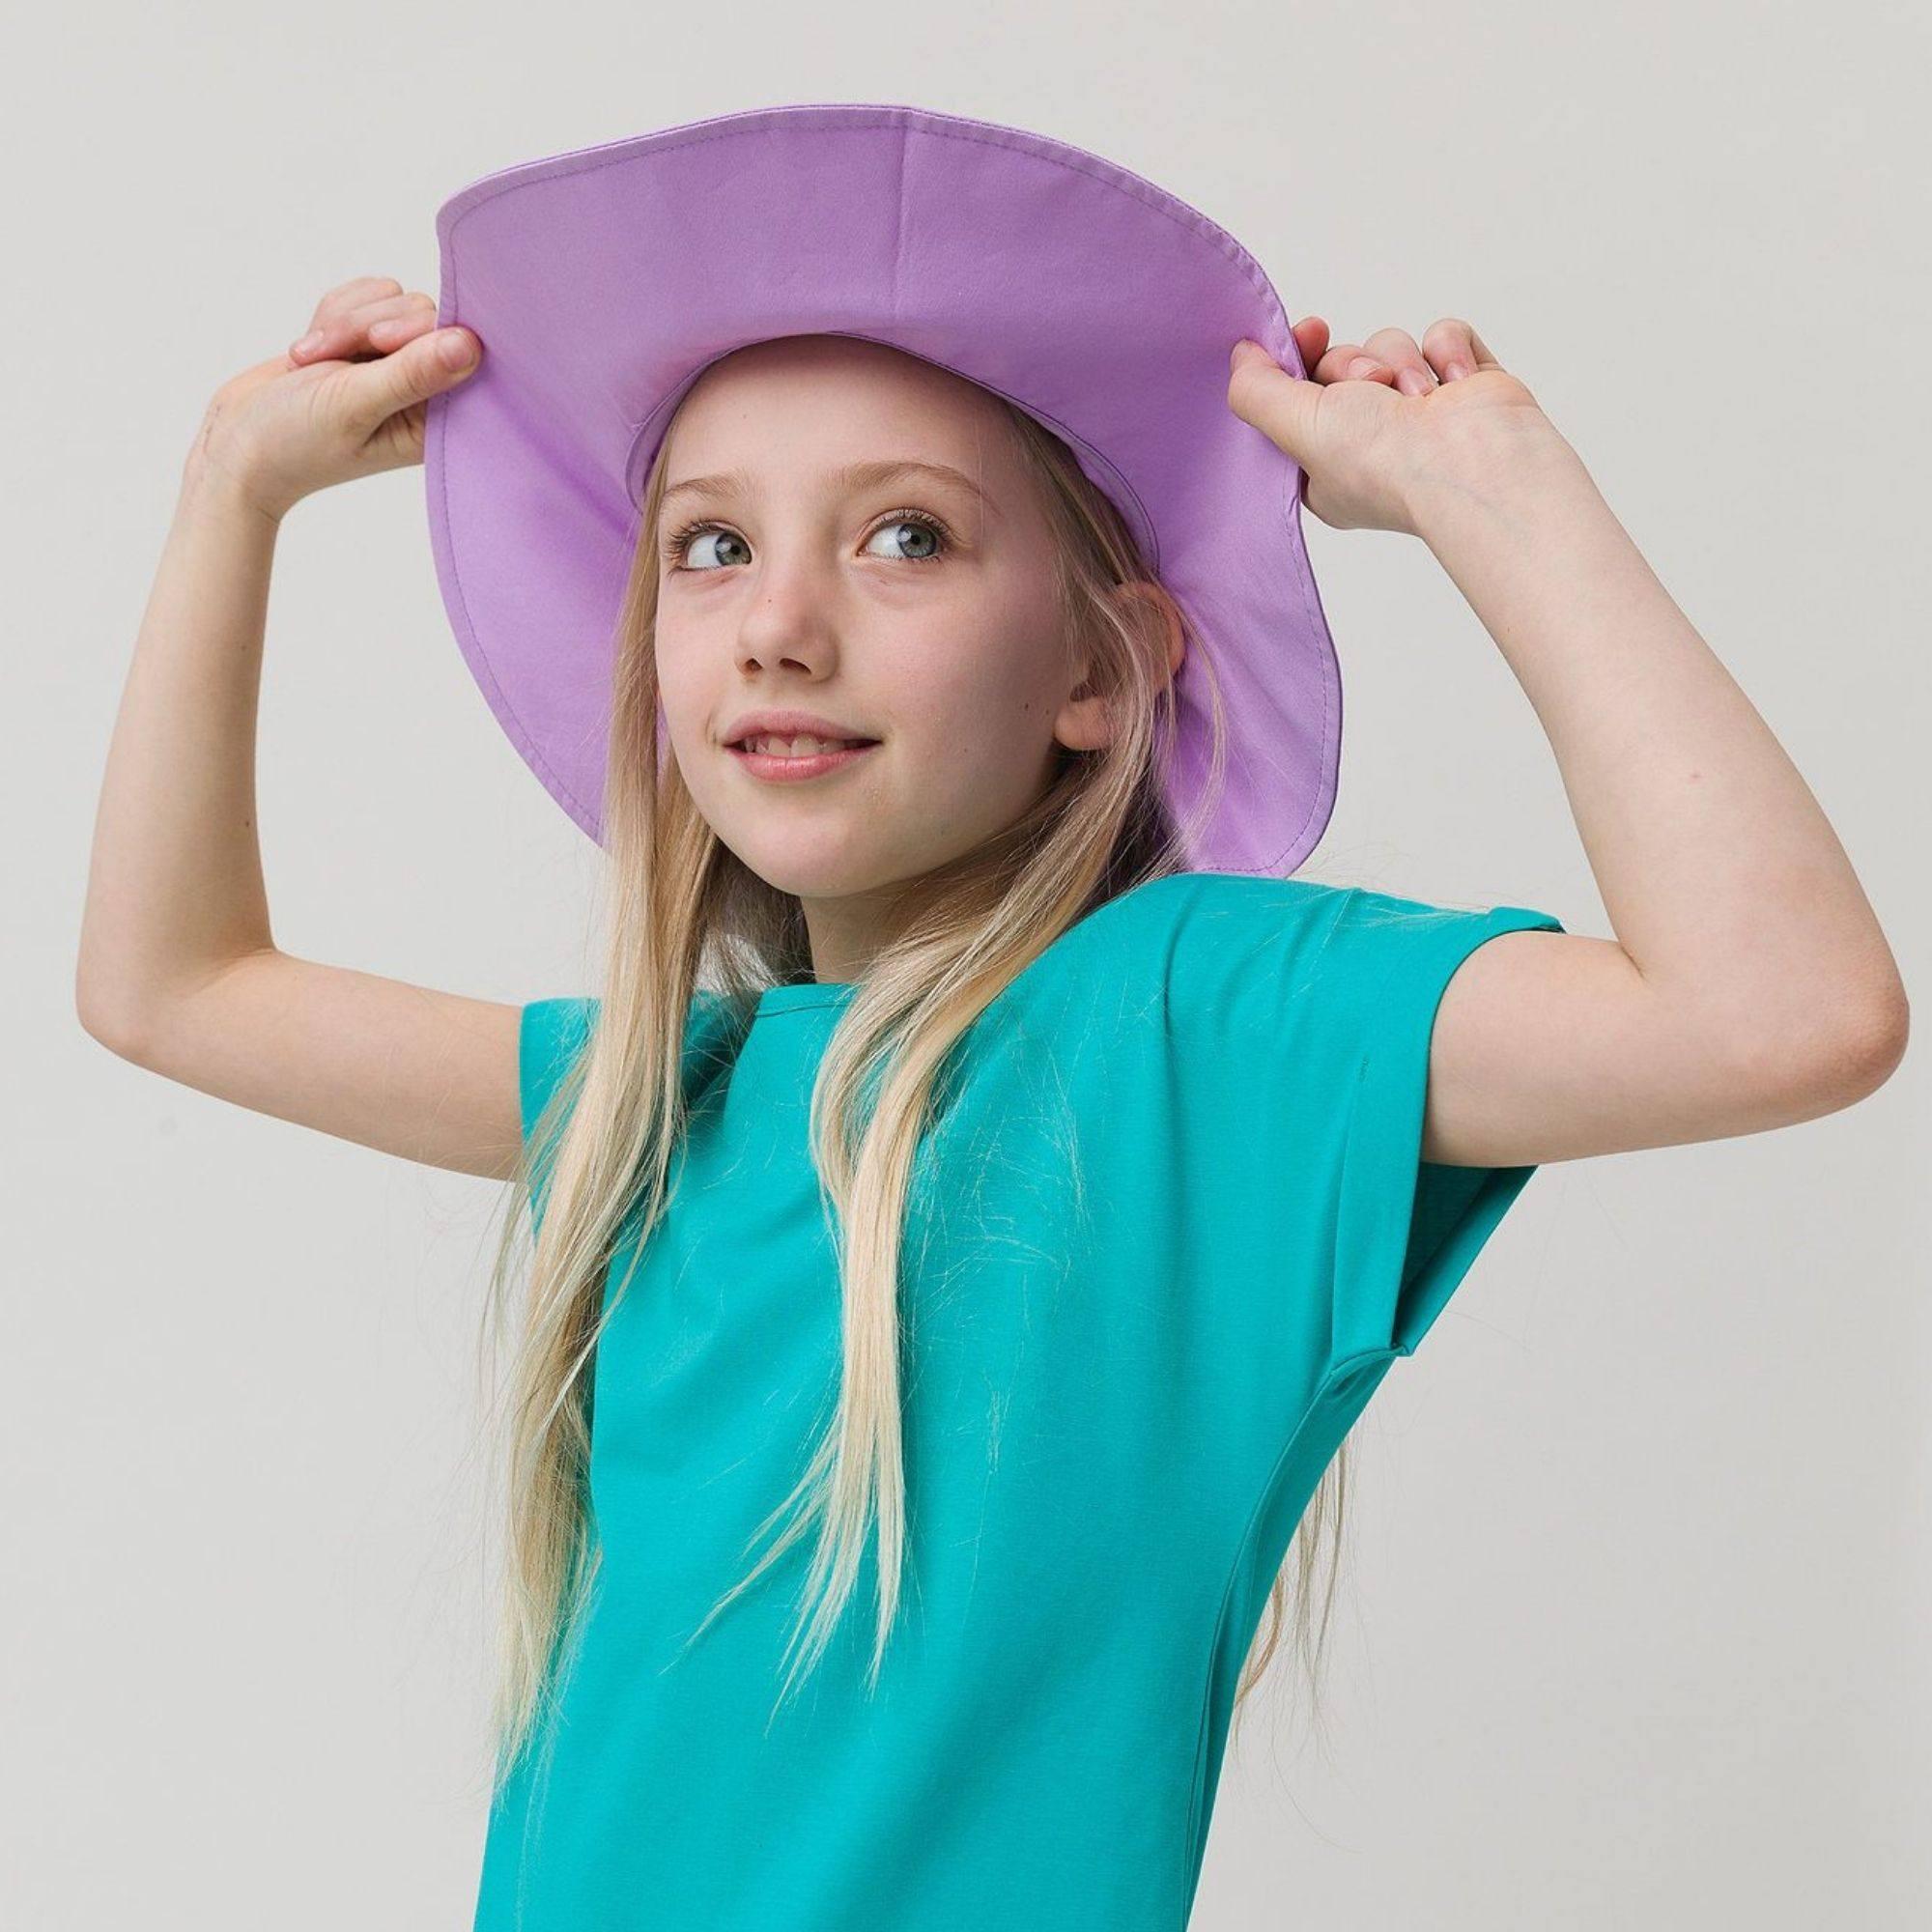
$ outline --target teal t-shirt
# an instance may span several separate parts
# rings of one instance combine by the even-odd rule
[[[839,1361],[839,1293],[806,1127],[815,1065],[851,988],[804,982],[767,990],[733,1054],[713,993],[695,1003],[685,1065],[694,1107],[673,1200],[600,1343],[593,1371],[591,1509],[603,1563],[548,1753],[527,1753],[488,1822],[477,1932],[1182,1932],[1195,1891],[1240,1667],[1306,1500],[1392,1362],[1419,1343],[1534,1168],[1455,1168],[1419,1160],[1430,1037],[1439,996],[1461,961],[1492,935],[1561,923],[1520,906],[1467,911],[1305,880],[1191,871],[1148,882],[1089,913],[1018,976],[970,1030],[914,1178],[902,1292],[908,1553],[899,1610],[875,1695],[865,1692],[877,1602],[872,1549],[818,1668],[773,1717],[815,1525],[686,1649],[684,1640],[769,1546],[754,1531],[794,1487],[830,1414]],[[547,998],[525,1008],[521,1050],[525,1134],[595,1021],[595,1002]]]

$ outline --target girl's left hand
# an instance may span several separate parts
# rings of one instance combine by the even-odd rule
[[[1502,369],[1470,324],[1451,318],[1435,322],[1418,341],[1397,327],[1378,330],[1363,343],[1329,346],[1326,321],[1312,314],[1292,327],[1309,379],[1297,379],[1259,345],[1243,338],[1232,352],[1228,402],[1236,414],[1264,434],[1303,469],[1301,498],[1323,523],[1335,528],[1381,528],[1416,534],[1414,505],[1421,484],[1469,467],[1507,463],[1531,440],[1537,447],[1561,439],[1524,384]]]

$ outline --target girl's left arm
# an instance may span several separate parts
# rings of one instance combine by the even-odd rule
[[[1435,1110],[1452,1159],[1515,1141],[1552,1157],[1749,1132],[1834,1111],[1873,1092],[1900,1062],[1908,1031],[1908,1002],[1893,956],[1850,862],[1816,798],[1765,721],[1658,579],[1569,443],[1550,428],[1547,440],[1512,444],[1505,460],[1449,465],[1417,486],[1416,528],[1501,649],[1545,729],[1623,959],[1581,959],[1566,935],[1507,934],[1475,953],[1443,999],[1431,1057]],[[1511,1071],[1511,1041],[1534,1057]]]
[[[1407,528],[1427,543],[1505,656],[1547,733],[1616,939],[1541,932],[1502,933],[1474,950],[1445,990],[1433,1033],[1424,1156],[1452,1164],[1522,1164],[1747,1133],[1833,1112],[1873,1092],[1897,1065],[1907,1041],[1908,1005],[1896,962],[1846,854],[1814,796],[1769,726],[1659,581],[1568,442],[1465,325],[1446,322],[1427,334],[1428,359],[1397,330],[1370,339],[1393,386],[1356,380],[1323,395],[1277,369],[1292,395],[1260,371],[1236,410],[1317,455],[1353,410],[1403,412],[1392,445],[1407,452],[1380,479],[1400,515],[1371,518],[1356,438],[1330,464],[1355,520]],[[1321,428],[1306,402],[1339,405]],[[1362,367],[1353,348],[1335,368]]]

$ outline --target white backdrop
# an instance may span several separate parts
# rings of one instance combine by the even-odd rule
[[[938,9],[374,6],[98,5],[13,29],[5,80],[7,543],[8,1249],[0,1376],[5,1527],[0,1617],[0,1919],[43,1932],[112,1927],[463,1932],[482,1843],[486,1550],[473,1471],[471,1365],[497,1189],[241,1111],[116,1061],[73,1018],[72,977],[95,802],[114,712],[191,432],[217,383],[293,340],[324,289],[361,272],[436,292],[435,205],[483,172],[665,125],[790,99],[903,101],[1038,128],[1148,173],[1242,238],[1298,316],[1321,312],[1342,339],[1464,315],[1537,393],[1668,586],[1771,723],[1837,826],[1916,993],[1926,958],[1926,449],[1932,446],[1926,19],[1908,6],[1501,5],[1110,8],[1063,0]],[[1771,1134],[1544,1168],[1414,1361],[1398,1365],[1358,1430],[1354,1526],[1329,1675],[1330,1755],[1305,1748],[1287,1661],[1226,1769],[1193,1928],[1900,1928],[1929,1923],[1926,1130],[1923,1055],[1852,1111]],[[414,469],[305,501],[283,528],[270,617],[258,792],[271,909],[285,950],[506,1001],[585,989],[594,849],[539,788],[490,718],[444,623]],[[1548,907],[1575,932],[1610,933],[1545,738],[1500,655],[1420,543],[1308,519],[1309,543],[1345,668],[1348,729],[1339,808],[1307,874],[1432,899]]]

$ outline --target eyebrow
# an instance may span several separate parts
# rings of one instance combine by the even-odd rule
[[[985,492],[965,473],[950,466],[911,460],[882,459],[853,463],[832,473],[833,483],[848,488],[870,488],[907,478],[923,478],[951,484],[968,491],[988,513],[994,508]],[[686,479],[667,487],[661,502],[666,509],[688,496],[749,494],[749,477],[740,469]]]

